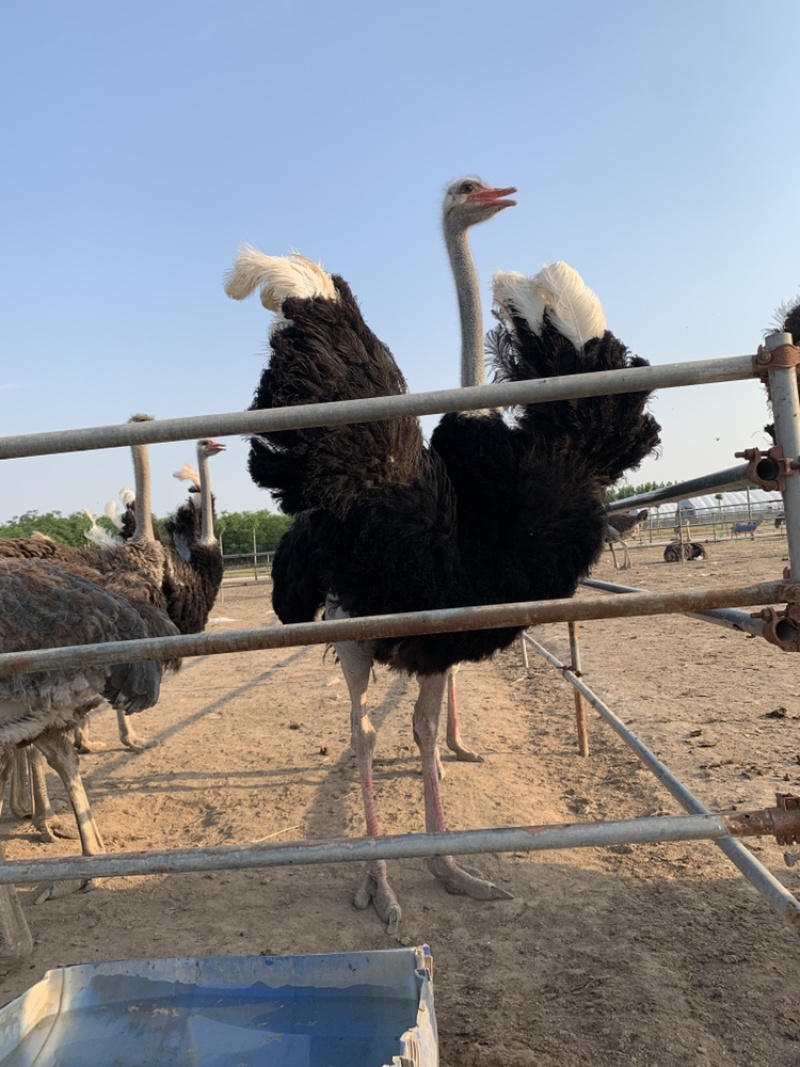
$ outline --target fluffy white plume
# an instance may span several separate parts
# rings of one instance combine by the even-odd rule
[[[122,517],[118,510],[116,501],[112,498],[107,501],[104,510],[105,515],[114,525],[117,529],[121,529],[122,525]],[[88,514],[94,523],[93,515],[92,517],[87,509],[83,510]]]
[[[119,498],[122,504],[126,507],[133,504],[135,501],[135,492],[131,488],[123,487],[119,492]]]
[[[92,525],[84,534],[85,538],[95,544],[102,547],[113,547],[121,544],[121,539],[112,534],[97,524],[96,516],[87,508],[83,508],[84,512],[90,520]]]
[[[196,470],[188,464],[184,464],[181,469],[173,473],[173,477],[181,481],[188,481],[190,482],[199,489],[200,481],[198,470]]]
[[[544,268],[531,279],[515,272],[496,272],[493,281],[494,298],[503,318],[507,321],[512,310],[525,318],[534,333],[539,334],[545,309],[554,326],[580,350],[590,338],[602,336],[606,329],[605,316],[598,297],[584,282],[580,275],[565,262],[556,262]]]
[[[510,319],[512,313],[522,316],[527,322],[532,332],[539,334],[545,309],[545,303],[535,284],[534,280],[518,272],[508,271],[496,271],[492,278],[493,297],[499,313],[508,328],[513,329]]]
[[[285,325],[286,320],[280,316],[282,302],[288,297],[304,298],[321,297],[333,300],[338,299],[331,276],[318,265],[300,254],[294,253],[287,257],[266,256],[251,246],[245,245],[239,251],[232,267],[225,276],[225,291],[230,298],[243,300],[259,287],[261,304],[268,310],[278,313],[278,318],[272,329]]]
[[[561,333],[573,342],[576,348],[581,348],[589,339],[602,336],[606,329],[605,316],[598,297],[585,283],[577,271],[564,262],[557,262],[545,268],[535,276],[534,282],[548,308],[549,318]]]

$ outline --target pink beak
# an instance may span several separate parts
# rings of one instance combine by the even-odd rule
[[[515,206],[516,201],[512,199],[504,199],[518,190],[514,187],[507,187],[505,188],[490,188],[482,189],[468,196],[469,200],[492,206],[501,207]]]

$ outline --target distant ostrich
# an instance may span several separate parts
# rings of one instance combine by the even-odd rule
[[[273,492],[282,509],[298,517],[276,552],[273,573],[275,610],[284,623],[310,620],[324,603],[326,619],[572,596],[603,547],[606,525],[603,492],[630,467],[637,465],[658,443],[658,424],[644,411],[647,395],[642,393],[523,405],[509,424],[497,410],[444,415],[426,446],[417,418],[267,433],[252,442],[248,466],[255,482]],[[300,256],[276,259],[246,248],[227,278],[227,294],[240,300],[259,287],[263,306],[279,314],[269,338],[273,354],[255,393],[254,409],[404,393],[406,384],[389,351],[368,328],[346,283]],[[556,263],[533,278],[505,273],[495,275],[494,292],[502,324],[493,331],[491,346],[501,379],[517,380],[644,365],[607,331],[599,301],[570,267]],[[438,774],[437,724],[449,669],[459,662],[483,660],[515,640],[521,626],[500,629],[390,638],[336,645],[350,690],[352,741],[358,760],[368,835],[379,833],[372,775],[374,734],[364,698],[373,659],[419,676],[420,690],[412,722],[421,753],[427,831],[446,831]],[[391,932],[397,929],[401,911],[382,861],[370,863],[354,903],[363,908],[371,901]],[[460,867],[450,856],[431,860],[429,866],[449,891],[484,899],[508,897],[505,891]]]
[[[648,510],[644,509],[635,514],[621,514],[617,512],[609,515],[605,542],[609,545],[614,563],[615,569],[627,569],[631,567],[631,562],[626,542],[627,539],[631,539],[637,535],[642,525],[647,520]],[[618,565],[614,547],[615,543],[622,545],[623,555],[623,563]]]

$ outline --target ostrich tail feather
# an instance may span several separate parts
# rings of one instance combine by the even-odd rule
[[[135,501],[135,492],[131,489],[127,487],[123,487],[119,492],[119,498],[121,503],[125,506],[133,505]]]
[[[199,473],[188,464],[184,464],[181,469],[173,473],[174,478],[181,481],[189,481],[199,487],[200,482]]]
[[[556,262],[544,268],[534,277],[533,282],[546,306],[549,319],[559,332],[573,343],[578,350],[593,338],[603,336],[606,330],[606,322],[601,303],[595,293],[587,286],[578,272],[564,262]]]
[[[498,315],[508,328],[513,329],[512,317],[516,315],[525,319],[530,330],[536,335],[540,334],[545,309],[545,304],[535,284],[535,280],[527,277],[519,272],[509,271],[495,271],[492,282],[493,296]]]
[[[103,547],[115,547],[121,543],[121,539],[115,536],[102,527],[98,525],[96,516],[87,508],[83,507],[83,512],[89,518],[92,525],[88,530],[84,531],[84,537],[94,544]]]
[[[296,253],[286,257],[266,256],[251,246],[245,245],[239,251],[232,267],[225,275],[225,293],[233,299],[243,300],[259,288],[261,303],[268,310],[279,313],[284,300],[290,297],[301,298],[321,297],[334,300],[337,296],[331,276],[318,265],[305,257]]]
[[[544,268],[533,277],[527,277],[517,272],[496,271],[493,280],[493,294],[499,317],[513,331],[513,316],[523,317],[533,335],[541,336],[545,313],[551,325],[579,350],[592,338],[602,336],[606,329],[605,315],[599,300],[592,290],[588,288],[579,274],[565,262],[556,262]]]
[[[118,513],[116,501],[112,498],[105,503],[104,514],[119,530],[121,527],[121,519]],[[83,510],[88,514],[88,509]],[[94,518],[90,514],[90,518]]]

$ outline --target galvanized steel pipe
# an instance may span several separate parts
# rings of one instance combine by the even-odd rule
[[[768,605],[780,601],[784,582],[771,582],[748,587],[685,590],[660,593],[637,593],[624,597],[598,597],[590,600],[570,598],[515,604],[492,605],[306,623],[243,631],[233,631],[63,647],[43,650],[26,650],[0,655],[0,678],[25,671],[31,672],[89,664],[105,664],[225,653],[369,639],[381,636],[399,636],[534,625],[556,622],[682,612],[727,605]]]
[[[127,446],[137,443],[159,443],[210,436],[247,435],[279,430],[375,421],[402,415],[421,416],[459,410],[474,410],[490,407],[511,407],[526,403],[541,403],[564,399],[654,390],[654,389],[742,380],[758,376],[753,355],[574,375],[562,377],[330,403],[158,420],[81,429],[26,434],[0,438],[0,459]]]

